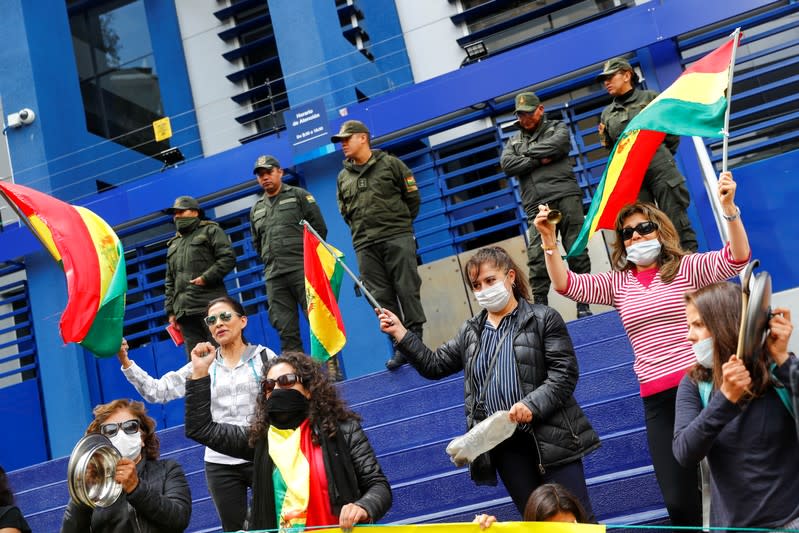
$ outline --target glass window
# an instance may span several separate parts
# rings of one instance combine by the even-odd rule
[[[102,3],[67,0],[73,44],[88,130],[96,134],[148,155],[154,155],[168,148],[168,141],[155,143],[151,123],[164,116],[157,73],[143,0],[116,0]]]

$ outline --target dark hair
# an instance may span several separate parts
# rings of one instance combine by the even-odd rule
[[[319,428],[326,436],[331,437],[335,436],[339,423],[348,420],[360,420],[360,416],[351,410],[338,395],[336,387],[329,380],[327,376],[322,370],[320,364],[304,353],[298,352],[285,352],[277,357],[271,359],[264,365],[261,383],[265,383],[269,370],[280,363],[289,364],[301,378],[303,386],[310,393],[309,404],[309,419],[312,427]],[[269,425],[269,419],[266,403],[267,398],[262,387],[258,395],[255,416],[255,420],[250,429],[250,445],[254,446],[256,442],[265,436]],[[318,436],[314,431],[312,439],[318,445]]]
[[[587,523],[587,516],[579,500],[564,487],[559,484],[553,483],[542,485],[535,489],[530,496],[525,506],[523,518],[526,521],[547,521],[553,516],[561,512],[569,512],[574,515],[578,523]]]
[[[205,313],[207,317],[210,308],[217,304],[226,304],[233,308],[234,311],[243,317],[246,317],[247,315],[243,306],[239,301],[226,295],[221,297],[216,298],[210,301],[206,307]],[[242,329],[241,338],[243,343],[248,344]],[[210,327],[206,325],[206,329]]]
[[[622,235],[624,220],[635,214],[641,214],[648,220],[656,223],[658,227],[658,239],[661,244],[661,251],[657,261],[661,279],[665,283],[671,282],[677,275],[682,256],[688,255],[681,247],[678,233],[672,222],[666,214],[650,203],[638,202],[623,207],[618,214],[615,225],[616,239],[613,245],[611,260],[612,267],[621,271],[633,269],[635,265],[626,259],[626,249]]]
[[[142,402],[126,399],[118,399],[105,404],[99,404],[92,410],[95,417],[86,430],[86,434],[95,433],[100,433],[100,428],[110,416],[119,410],[123,409],[127,409],[138,419],[144,444],[142,452],[148,460],[156,460],[159,458],[160,448],[160,441],[155,431],[156,425],[156,421],[147,415],[147,410]]]
[[[515,272],[515,278],[513,286],[513,291],[514,297],[518,300],[524,299],[530,301],[530,291],[528,283],[523,273],[519,267],[510,256],[505,249],[496,246],[494,247],[487,247],[479,249],[467,262],[464,267],[465,280],[470,287],[477,278],[479,274],[481,266],[485,263],[489,263],[498,269],[506,273],[512,270]]]
[[[5,506],[14,506],[14,496],[8,481],[8,478],[5,471],[1,465],[0,468],[0,507]]]
[[[714,389],[719,389],[723,381],[722,365],[728,361],[732,354],[737,352],[742,305],[741,287],[731,282],[719,282],[703,287],[692,293],[684,294],[685,302],[694,306],[713,339],[713,371],[696,364],[689,370],[689,377],[695,381],[712,381]],[[758,353],[756,357],[750,357],[754,354],[745,354],[744,363],[753,381],[749,388],[755,398],[765,393],[770,384],[770,374],[768,368],[767,358]]]

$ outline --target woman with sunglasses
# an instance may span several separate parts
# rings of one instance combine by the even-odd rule
[[[160,442],[155,432],[155,420],[148,416],[143,403],[124,399],[118,399],[106,404],[99,405],[93,410],[94,417],[85,434],[98,433],[105,435],[122,455],[116,466],[115,481],[122,485],[122,494],[111,506],[103,508],[92,508],[71,500],[66,509],[61,528],[61,533],[112,533],[124,531],[153,532],[182,532],[188,527],[191,514],[191,494],[183,469],[177,462],[171,459],[159,459]]]
[[[724,281],[685,295],[685,315],[688,326],[688,339],[696,356],[695,364],[679,384],[673,446],[674,455],[683,465],[692,466],[707,457],[710,471],[710,526],[799,530],[799,448],[791,399],[790,371],[797,366],[797,358],[787,351],[792,329],[790,310],[783,308],[773,309],[764,349],[740,359],[736,356],[741,312],[741,287]]]
[[[381,330],[394,338],[397,347],[421,375],[429,379],[438,379],[464,371],[464,399],[468,428],[499,411],[508,411],[509,421],[519,424],[512,436],[470,464],[471,479],[478,485],[496,485],[498,473],[521,516],[531,493],[543,483],[556,482],[565,486],[580,499],[592,522],[594,517],[586,485],[582,457],[600,446],[599,438],[573,396],[578,377],[578,365],[571,339],[561,316],[553,308],[530,303],[530,292],[526,278],[506,251],[498,246],[479,249],[465,265],[466,279],[483,311],[463,324],[455,337],[434,351],[425,346],[419,337],[406,329],[395,314],[385,309],[377,310]]]
[[[205,322],[218,347],[206,342],[197,344],[193,351],[212,354],[210,372],[212,377],[211,392],[211,411],[215,421],[241,425],[249,424],[254,413],[264,359],[275,357],[274,352],[260,345],[248,344],[242,333],[248,322],[242,304],[226,296],[211,301],[207,306]],[[204,454],[206,482],[225,531],[236,531],[244,528],[247,512],[247,489],[252,486],[252,464],[248,461],[226,455],[207,447]],[[147,402],[164,403],[185,396],[186,378],[192,374],[192,361],[176,371],[169,372],[156,380],[127,357],[127,345],[124,341],[119,356],[124,375]]]
[[[686,340],[683,295],[715,282],[726,280],[740,272],[749,261],[750,250],[747,236],[734,200],[737,185],[727,171],[719,176],[718,193],[727,227],[729,241],[722,250],[704,253],[688,253],[681,249],[679,236],[670,218],[651,204],[637,203],[623,207],[615,220],[616,239],[612,245],[611,263],[614,271],[598,274],[576,274],[568,271],[558,252],[553,228],[546,220],[548,206],[540,206],[535,225],[541,234],[547,268],[555,290],[572,300],[613,306],[617,309],[635,355],[634,370],[638,378],[645,412],[648,445],[655,472],[672,524],[678,526],[701,526],[701,506],[696,467],[683,467],[675,459],[671,448],[678,383],[696,360],[690,345]]]
[[[250,528],[259,530],[291,527],[338,526],[346,530],[358,523],[376,522],[387,512],[392,500],[390,487],[355,413],[338,397],[336,389],[315,361],[303,353],[286,352],[266,363],[254,423],[248,427],[213,421],[210,409],[211,377],[207,357],[192,351],[193,371],[186,385],[186,430],[187,436],[230,455],[254,461],[253,501]]]

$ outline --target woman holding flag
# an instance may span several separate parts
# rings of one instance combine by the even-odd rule
[[[186,381],[186,435],[225,454],[254,462],[253,499],[250,529],[270,529],[290,527],[336,526],[347,529],[358,523],[376,522],[388,511],[392,500],[390,487],[355,413],[338,397],[335,387],[323,373],[318,363],[302,353],[288,352],[266,362],[254,420],[250,427],[214,422],[211,413],[210,357],[196,348],[192,352],[192,377]]]
[[[638,378],[645,412],[648,443],[656,475],[672,524],[690,526],[701,525],[701,504],[696,467],[683,467],[675,460],[671,447],[674,426],[677,386],[687,370],[695,363],[695,357],[687,336],[683,294],[737,275],[749,261],[750,251],[747,235],[734,201],[736,186],[731,173],[723,172],[718,180],[718,193],[727,227],[728,241],[722,250],[704,253],[688,253],[681,249],[678,233],[667,215],[650,204],[637,203],[623,207],[616,218],[615,231],[617,237],[612,246],[611,261],[614,271],[597,274],[575,274],[569,271],[558,253],[553,226],[547,222],[548,207],[541,205],[534,224],[541,234],[547,269],[554,288],[563,295],[573,300],[616,307],[635,354],[634,369]]]

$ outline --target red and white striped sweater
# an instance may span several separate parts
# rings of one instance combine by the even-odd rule
[[[696,361],[690,344],[686,339],[688,331],[685,314],[684,294],[713,283],[729,279],[741,271],[749,261],[734,262],[727,244],[722,251],[690,254],[682,258],[677,276],[669,283],[662,282],[658,272],[647,288],[639,282],[632,270],[607,272],[599,274],[575,274],[569,271],[567,289],[561,294],[575,301],[614,306],[618,311],[635,355],[634,370],[639,380],[641,396],[649,396],[677,386],[685,373]]]

